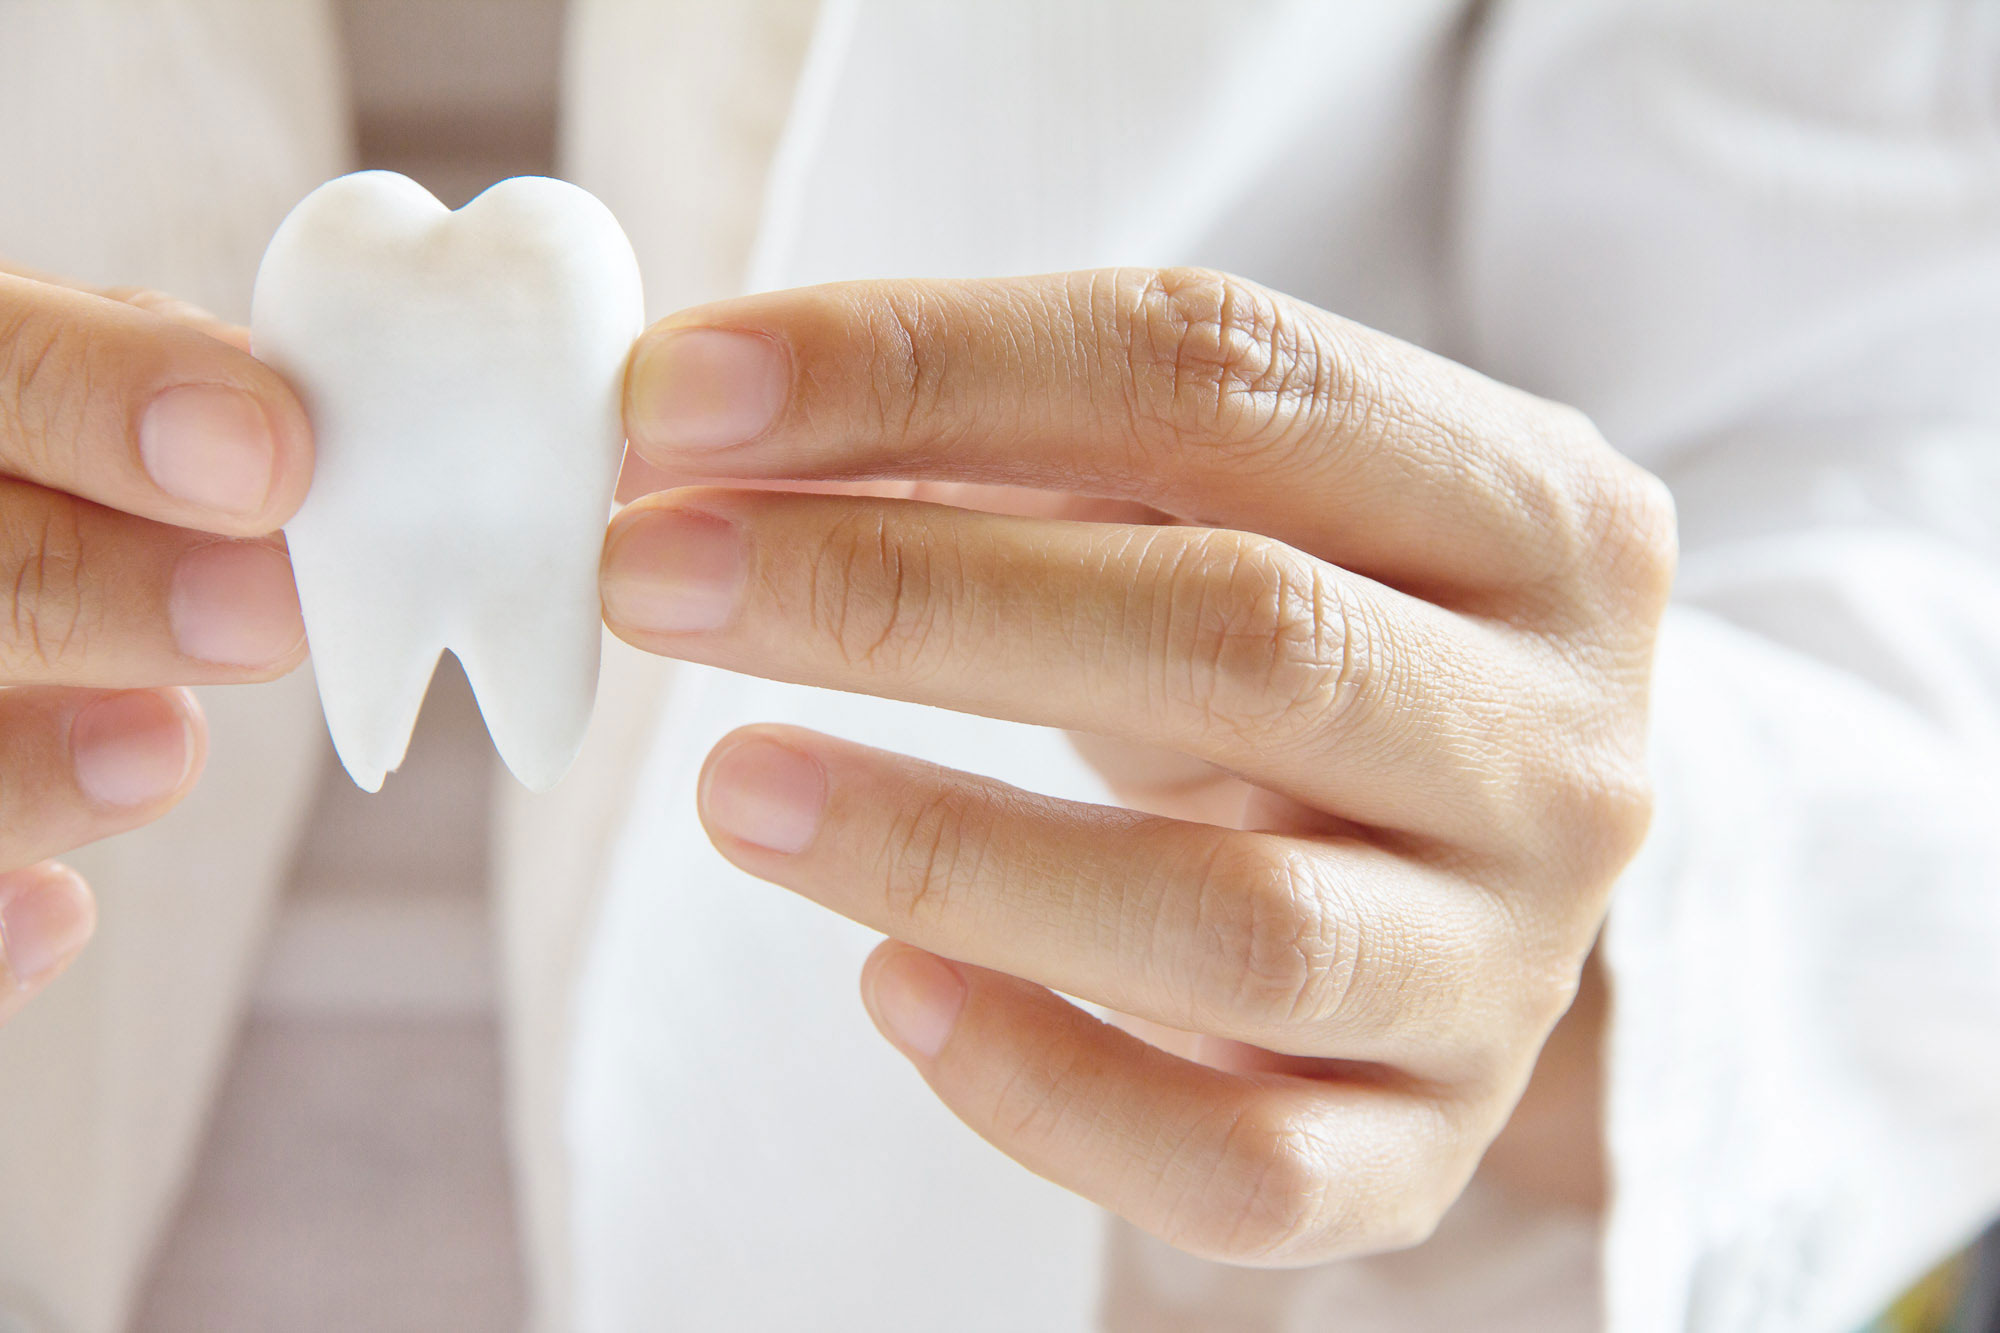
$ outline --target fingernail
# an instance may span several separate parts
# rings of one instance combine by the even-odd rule
[[[937,1055],[952,1033],[969,991],[960,971],[948,962],[917,949],[895,948],[874,967],[870,990],[871,1009],[891,1040],[907,1052],[929,1060]]]
[[[743,443],[763,433],[777,417],[789,390],[789,364],[783,348],[773,339],[757,334],[702,328],[673,330],[643,344],[631,374],[635,441],[645,448],[703,450]]]
[[[744,580],[745,562],[741,535],[733,523],[703,512],[676,508],[643,510],[621,525],[610,540],[601,580],[606,619],[624,627],[657,632],[689,632],[720,628],[733,616]]]
[[[186,779],[193,757],[193,740],[186,716],[164,696],[153,691],[134,691],[101,697],[80,711],[71,725],[71,748],[74,777],[83,794],[104,807],[127,808],[150,805],[171,795]]]
[[[262,405],[244,392],[219,385],[187,385],[168,389],[152,399],[139,425],[139,449],[144,468],[163,492],[221,514],[244,515],[260,511],[270,494],[276,462],[276,442]]]
[[[96,916],[94,901],[80,878],[66,869],[51,867],[20,872],[7,878],[15,882],[0,904],[0,953],[17,986],[34,985],[83,947],[93,932]]]
[[[821,818],[828,790],[824,773],[817,761],[794,748],[754,736],[731,743],[709,766],[700,799],[702,812],[709,825],[732,838],[787,855],[801,851],[812,841]]]
[[[289,658],[300,645],[304,631],[288,558],[279,549],[262,543],[221,541],[190,549],[180,557],[173,574],[168,603],[170,624],[179,650],[188,657],[219,664],[244,667],[266,667]]]

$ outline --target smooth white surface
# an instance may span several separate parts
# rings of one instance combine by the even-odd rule
[[[312,491],[286,530],[323,706],[337,752],[358,785],[373,792],[400,762],[436,660],[449,649],[462,663],[503,761],[531,791],[551,788],[573,762],[589,720],[599,664],[598,556],[623,444],[620,404],[623,364],[644,317],[637,260],[613,216],[583,189],[543,177],[504,180],[454,213],[409,178],[380,171],[350,174],[321,186],[298,205],[273,237],[258,274],[252,314],[253,349],[295,385],[313,423],[317,453]]]

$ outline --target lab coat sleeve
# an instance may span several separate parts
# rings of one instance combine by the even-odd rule
[[[1611,1330],[1842,1330],[1860,1325],[1902,1284],[1963,1240],[2000,1205],[2000,749],[2000,579],[1990,542],[1954,528],[1944,509],[1963,507],[1968,528],[1994,523],[2000,439],[1982,430],[1909,424],[1857,432],[1873,458],[1828,459],[1828,439],[1731,441],[1737,462],[1681,478],[1693,511],[1678,603],[1663,629],[1655,686],[1656,828],[1620,890],[1603,941],[1615,995],[1609,1041],[1608,1139],[1616,1189],[1604,1257]],[[1708,510],[1711,486],[1753,495],[1778,485],[1797,502],[1796,525],[1748,523],[1703,531]],[[1931,523],[1894,511],[1898,492],[1934,491]]]
[[[1643,1],[1625,5],[1498,4],[1483,32],[1467,100],[1462,259],[1473,355],[1497,376],[1585,408],[1613,442],[1669,481],[1681,511],[1682,573],[1660,644],[1653,708],[1659,802],[1652,836],[1617,891],[1602,946],[1612,983],[1606,1132],[1615,1188],[1603,1258],[1612,1333],[1831,1333],[1854,1328],[2000,1208],[2000,416],[2000,179],[1995,156],[2000,10],[1932,1],[1749,5]]]

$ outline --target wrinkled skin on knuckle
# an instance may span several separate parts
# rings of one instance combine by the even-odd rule
[[[1250,534],[1218,530],[1190,539],[1181,536],[1157,582],[1154,616],[1160,628],[1155,637],[1167,647],[1152,663],[1159,676],[1151,694],[1162,703],[1171,730],[1222,729],[1272,744],[1293,736],[1302,744],[1313,729],[1330,723],[1363,689],[1369,661],[1356,635],[1356,608],[1311,563],[1278,543]]]
[[[920,292],[901,289],[869,304],[860,323],[866,331],[869,349],[867,386],[871,396],[873,416],[885,433],[905,435],[933,408],[940,395],[940,371],[929,351],[935,319]]]
[[[1525,826],[1542,830],[1530,849],[1544,864],[1568,867],[1573,882],[1604,890],[1638,852],[1651,821],[1652,787],[1646,760],[1646,702],[1658,627],[1668,602],[1678,556],[1673,496],[1663,483],[1614,451],[1582,413],[1557,404],[1542,404],[1547,430],[1569,467],[1555,475],[1551,548],[1563,551],[1562,571],[1551,583],[1560,611],[1530,617],[1548,654],[1539,667],[1547,713],[1538,724],[1539,745],[1522,751],[1526,791],[1540,793],[1539,807]]]
[[[848,325],[858,328],[865,351],[867,412],[871,428],[892,439],[923,439],[931,447],[948,447],[957,440],[1020,428],[1019,412],[1030,406],[987,391],[970,377],[982,374],[1013,380],[1026,370],[1001,354],[994,328],[1039,327],[1044,314],[1022,285],[982,284],[980,302],[955,300],[927,283],[894,283],[870,291]],[[854,421],[829,423],[842,432],[854,431]]]
[[[1408,1249],[1429,1239],[1470,1180],[1489,1136],[1466,1134],[1448,1107],[1391,1108],[1383,1115],[1320,1110],[1304,1111],[1266,1102],[1246,1108],[1228,1125],[1209,1180],[1205,1226],[1197,1237],[1212,1244],[1185,1246],[1233,1263],[1257,1267],[1293,1267]],[[1358,1157],[1352,1145],[1367,1138],[1369,1127],[1390,1132]],[[1337,1138],[1327,1131],[1341,1125]]]
[[[91,390],[90,361],[81,337],[55,316],[26,309],[0,326],[0,438],[5,440],[9,452],[25,466],[44,468],[82,432]]]
[[[1658,624],[1665,610],[1673,569],[1672,509],[1664,488],[1632,467],[1600,509],[1600,526],[1606,533],[1597,563],[1583,574],[1577,623],[1548,640],[1556,655],[1547,668],[1563,685],[1549,689],[1556,715],[1543,726],[1544,750],[1527,758],[1536,776],[1526,789],[1542,793],[1539,823],[1548,839],[1538,850],[1557,864],[1567,865],[1584,885],[1607,888],[1642,847],[1652,816],[1654,791],[1647,756],[1647,699]]]
[[[93,633],[86,594],[86,542],[74,507],[60,503],[48,505],[35,523],[8,522],[0,572],[9,581],[10,605],[4,654],[15,676],[46,677],[77,653]]]
[[[1365,940],[1361,914],[1350,907],[1309,853],[1277,842],[1232,840],[1220,844],[1198,873],[1193,895],[1197,912],[1193,937],[1204,942],[1194,992],[1205,1011],[1192,1015],[1202,1025],[1249,1023],[1296,1034],[1325,1034],[1372,1024],[1384,1017],[1419,1017],[1402,1011],[1420,991],[1415,963],[1402,951]]]
[[[1066,1145],[1088,1138],[1096,1128],[1076,1092],[1087,1080],[1085,1047],[1051,1038],[1047,1043],[1029,1050],[991,1095],[985,1119],[1001,1141],[1025,1146]],[[1124,1164],[1129,1168],[1137,1164],[1129,1159]]]
[[[952,630],[948,607],[935,589],[940,553],[948,551],[951,543],[904,538],[880,510],[866,509],[839,518],[827,528],[808,564],[807,615],[818,641],[825,644],[845,667],[908,678],[934,670],[948,650]]]
[[[1299,438],[1299,424],[1315,415],[1338,377],[1330,372],[1328,351],[1309,324],[1273,293],[1228,275],[1204,269],[1174,268],[1155,271],[1121,271],[1117,276],[1119,315],[1111,334],[1124,353],[1136,420],[1167,436],[1245,447],[1253,456]]]
[[[1176,982],[1189,996],[1188,1010],[1175,1025],[1193,1030],[1237,1033],[1241,1039],[1301,1054],[1343,1051],[1362,1059],[1364,1045],[1387,1033],[1422,1034],[1441,1057],[1452,1052],[1468,1071],[1484,1066],[1479,1052],[1490,1037],[1489,1002],[1471,978],[1492,975],[1491,940],[1514,938],[1498,923],[1472,917],[1445,928],[1399,917],[1395,899],[1357,896],[1338,857],[1276,839],[1253,835],[1216,842],[1177,889],[1188,908],[1162,918],[1157,928],[1178,933],[1173,957],[1190,958]]]
[[[1208,945],[1196,994],[1215,997],[1216,1007],[1276,1024],[1319,1023],[1346,1007],[1354,981],[1354,944],[1328,915],[1319,899],[1316,878],[1297,853],[1271,845],[1231,841],[1223,844],[1204,867],[1194,894],[1200,911],[1195,935]],[[1196,1017],[1212,1022],[1219,1015],[1202,1013]]]
[[[1210,1174],[1200,1189],[1184,1192],[1180,1216],[1169,1218],[1167,1240],[1183,1248],[1245,1266],[1275,1266],[1312,1261],[1351,1245],[1364,1229],[1364,1220],[1353,1196],[1336,1176],[1334,1150],[1301,1117],[1284,1108],[1253,1104],[1231,1114],[1215,1148]]]
[[[1556,559],[1556,583],[1591,623],[1616,625],[1650,643],[1651,631],[1666,607],[1677,561],[1677,524],[1673,497],[1664,483],[1614,450],[1584,413],[1565,405],[1541,402],[1541,447],[1535,454],[1536,517],[1546,548]]]
[[[902,803],[885,830],[881,855],[883,900],[893,922],[907,930],[932,927],[980,902],[983,884],[998,870],[990,818],[974,800],[948,786],[923,793],[914,793]]]

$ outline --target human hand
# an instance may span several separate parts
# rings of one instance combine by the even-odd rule
[[[87,939],[96,920],[93,899],[78,875],[44,858],[158,818],[192,788],[205,754],[204,719],[186,685],[265,680],[291,670],[304,655],[303,632],[283,543],[270,536],[302,499],[311,469],[309,429],[299,404],[277,375],[249,356],[243,333],[169,298],[142,291],[94,292],[0,269],[0,583],[9,604],[0,620],[0,1023],[57,975]]]
[[[1170,524],[1002,515],[895,499],[700,487],[645,497],[613,520],[602,578],[608,624],[639,647],[741,671],[1082,731],[1123,789],[1184,806],[1183,819],[1066,802],[790,727],[746,727],[718,744],[701,776],[701,814],[715,844],[733,863],[892,936],[868,961],[862,989],[874,1018],[958,1116],[1021,1162],[1191,1252],[1248,1264],[1301,1264],[1412,1243],[1429,1234],[1510,1115],[1552,1026],[1568,1007],[1618,873],[1641,842],[1650,803],[1643,754],[1650,653],[1674,566],[1673,512],[1663,486],[1611,451],[1582,416],[1248,283],[1203,272],[1133,270],[976,282],[869,282],[769,294],[683,312],[641,338],[627,383],[627,429],[641,454],[682,477],[1007,483],[1160,513]],[[1193,1035],[1177,1054],[1089,1016],[1057,990]]]

